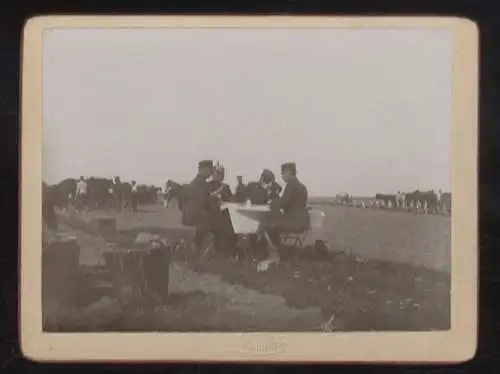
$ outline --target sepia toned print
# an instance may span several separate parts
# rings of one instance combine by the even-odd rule
[[[401,333],[411,335],[454,334],[452,291],[456,275],[456,224],[473,236],[471,221],[460,221],[460,193],[456,186],[455,114],[457,53],[452,22],[441,27],[399,27],[395,26],[345,27],[272,27],[250,23],[247,27],[154,27],[40,27],[41,125],[41,253],[40,334],[60,339],[100,334],[155,333],[250,333],[232,348],[232,355],[214,352],[220,359],[288,356],[294,340],[281,334],[310,332],[325,339],[331,334],[341,339],[344,333],[370,334]],[[397,360],[388,352],[374,354],[374,360]],[[420,360],[437,360],[421,351]],[[463,151],[474,159],[473,148]]]

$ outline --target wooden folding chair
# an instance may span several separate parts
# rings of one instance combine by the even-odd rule
[[[292,248],[296,248],[298,245],[301,249],[305,248],[306,241],[309,235],[313,229],[321,229],[323,225],[325,214],[323,211],[310,208],[308,208],[308,224],[306,230],[293,231],[289,231],[282,233],[281,245],[291,242],[292,244]]]
[[[294,231],[289,231],[285,232],[282,234],[281,243],[282,245],[286,245],[286,244],[291,242],[291,246],[294,250],[297,246],[302,249],[305,247],[306,240],[309,232],[310,232],[310,228],[306,229],[308,230]]]
[[[290,242],[293,250],[298,246],[299,248],[303,249],[305,245],[307,237],[311,229],[310,221],[311,221],[310,215],[308,215],[308,220],[307,224],[306,229],[294,230],[288,230],[281,233],[281,245],[285,245]]]

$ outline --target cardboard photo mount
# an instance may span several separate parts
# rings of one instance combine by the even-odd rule
[[[24,29],[22,51],[21,193],[20,310],[20,338],[23,354],[30,359],[49,362],[77,361],[96,362],[118,361],[129,362],[281,362],[290,363],[323,362],[356,363],[360,362],[397,363],[448,363],[465,361],[474,357],[477,341],[478,253],[478,180],[477,173],[478,151],[478,29],[472,21],[460,18],[424,17],[225,16],[40,16],[28,20]],[[42,112],[43,92],[42,62],[44,30],[56,28],[126,28],[228,28],[339,28],[446,29],[452,34],[452,173],[452,255],[451,328],[447,331],[411,332],[262,333],[43,333],[42,328],[42,306],[40,281],[42,277],[41,244],[42,133],[43,119]]]

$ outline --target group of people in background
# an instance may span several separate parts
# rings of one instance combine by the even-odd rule
[[[134,212],[138,212],[139,198],[139,186],[135,180],[133,180],[129,183],[123,183],[117,175],[112,180],[111,184],[107,190],[109,205],[120,211],[124,208]],[[67,205],[73,205],[79,211],[89,210],[93,205],[89,196],[89,183],[82,175],[78,181],[77,181],[74,193],[70,191],[67,193],[66,202]]]

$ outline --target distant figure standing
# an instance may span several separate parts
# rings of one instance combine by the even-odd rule
[[[438,213],[440,214],[442,213],[444,209],[443,210],[442,195],[442,191],[443,190],[439,189],[437,195],[437,205],[436,203]]]
[[[114,200],[116,210],[121,212],[122,206],[122,184],[119,177],[117,176],[113,178],[112,188],[111,186],[111,188]]]
[[[421,212],[422,204],[420,199],[418,199],[416,203],[416,210],[417,214],[420,214]]]
[[[134,179],[131,183],[131,195],[130,197],[131,209],[133,212],[137,212],[138,210],[138,186],[135,180]]]
[[[169,203],[169,199],[170,189],[169,182],[167,181],[162,189],[163,201],[163,205],[166,209],[168,207]]]
[[[243,182],[243,180],[242,176],[237,176],[237,184],[233,198],[234,202],[240,203],[244,203],[247,199],[248,198],[247,187]]]
[[[77,184],[76,189],[76,207],[78,211],[82,211],[86,206],[87,202],[87,199],[88,185],[83,176],[81,176],[80,179]]]
[[[174,197],[177,201],[177,205],[180,210],[182,210],[182,200],[183,190],[182,185],[170,179],[166,183],[165,187],[164,202],[164,207],[167,208],[169,207],[172,200]]]

